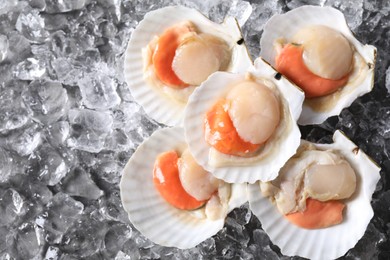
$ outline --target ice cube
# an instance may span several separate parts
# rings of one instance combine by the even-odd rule
[[[244,35],[244,38],[250,54],[253,58],[257,58],[260,52],[260,48],[259,44],[263,29],[265,24],[273,15],[278,14],[282,12],[282,6],[278,1],[268,0],[261,3],[252,3],[252,12],[248,20],[244,25],[242,30]]]
[[[128,239],[130,239],[132,232],[132,230],[130,226],[122,223],[116,223],[110,227],[108,231],[105,235],[104,242],[104,248],[111,257],[115,256],[119,250],[121,250],[124,245]]]
[[[135,100],[134,99],[131,94],[130,89],[126,83],[123,83],[118,85],[118,91],[122,100],[125,101],[131,102]]]
[[[0,63],[5,60],[7,55],[9,43],[7,36],[3,35],[0,35]]]
[[[110,132],[113,124],[113,120],[111,116],[108,112],[102,112],[85,109],[73,109],[69,111],[69,120],[72,125],[84,126],[86,131],[87,130],[97,134],[104,134]]]
[[[61,58],[61,57],[52,61],[51,63],[59,81],[65,85],[76,86],[81,78],[84,76],[84,72],[81,66],[74,65],[69,58]]]
[[[93,167],[99,178],[109,183],[114,184],[118,184],[120,180],[121,176],[122,167],[116,159],[116,155],[114,153],[110,152],[111,153],[101,153],[96,157],[97,161],[95,165]]]
[[[7,152],[7,151],[0,147],[0,182],[7,182],[12,172],[13,164],[12,162],[13,160],[10,153]]]
[[[34,9],[30,10],[26,9],[25,12],[20,13],[16,23],[16,29],[25,37],[29,40],[34,43],[41,43],[45,41],[45,40],[49,35],[49,34],[45,29],[44,19],[41,16],[38,10]]]
[[[290,258],[288,257],[279,257],[277,253],[268,245],[259,245],[255,243],[256,244],[251,244],[248,249],[251,253],[251,258],[256,259],[263,259],[276,260],[283,259],[285,260]],[[296,260],[297,259],[301,259],[300,257],[296,257]],[[294,260],[295,258],[295,257],[293,258]]]
[[[252,12],[253,9],[251,4],[249,2],[245,1],[238,0],[234,0],[227,14],[227,16],[231,16],[236,18],[240,27],[242,27],[246,22],[250,16]]]
[[[105,142],[105,149],[115,151],[124,151],[134,147],[134,145],[130,139],[125,132],[121,129],[116,129],[109,135],[108,136]]]
[[[31,111],[34,119],[44,124],[49,124],[54,122],[58,120],[65,112],[68,99],[67,93],[66,91],[59,82],[50,81],[44,80],[35,80],[30,83],[28,88],[23,91],[22,96],[23,100],[25,104]]]
[[[359,240],[352,250],[351,249],[345,257],[352,259],[378,259],[379,251],[379,246],[387,240],[386,235],[378,230],[374,225],[375,224],[370,223],[367,228],[365,234],[361,240]]]
[[[41,14],[44,20],[45,24],[45,29],[51,31],[62,32],[64,32],[60,30],[65,30],[69,28],[70,24],[66,14],[51,14],[43,13]],[[52,36],[56,33],[54,33],[50,35]]]
[[[70,123],[72,127],[71,135],[67,142],[68,146],[72,147],[76,149],[82,150],[94,153],[101,151],[104,147],[104,142],[106,137],[112,130],[113,120],[109,112],[102,112],[84,109],[71,109],[68,114]]]
[[[70,129],[69,122],[67,121],[58,121],[48,126],[47,131],[47,133],[46,138],[47,136],[49,142],[54,146],[61,146],[65,141],[68,138]]]
[[[50,13],[63,13],[81,9],[85,7],[89,2],[90,4],[90,0],[69,0],[65,1],[59,0],[46,0],[46,7],[45,12]]]
[[[113,116],[114,122],[113,127],[118,128],[126,129],[126,131],[129,131],[137,127],[137,126],[141,120],[143,113],[141,112],[141,108],[137,103],[133,102],[122,102],[113,112]]]
[[[10,60],[14,62],[17,61],[21,61],[27,59],[31,54],[31,47],[29,41],[22,35],[15,31],[13,31],[8,34],[9,47],[7,55],[7,60]]]
[[[222,23],[230,9],[232,4],[230,0],[221,0],[217,1],[205,1],[203,2],[207,3],[206,8],[209,8],[208,12],[204,12],[209,18],[211,20],[218,23]]]
[[[102,36],[107,38],[110,39],[115,37],[118,32],[118,28],[116,27],[114,23],[107,21],[108,22],[104,22],[101,24],[100,25],[102,33]]]
[[[141,259],[141,255],[140,251],[144,251],[144,249],[138,246],[138,245],[135,239],[133,238],[137,237],[133,235],[133,237],[126,242],[123,248],[122,253],[120,251],[115,259],[116,260],[135,259]],[[120,257],[124,256],[126,258],[120,258]]]
[[[13,75],[19,79],[24,80],[32,80],[41,78],[46,72],[46,64],[43,60],[39,60],[35,58],[27,58],[26,60],[19,63],[15,68],[13,72]]]
[[[63,185],[61,185],[66,193],[72,196],[77,196],[93,200],[97,199],[103,195],[103,191],[99,188],[96,185],[91,178],[89,174],[80,168],[77,168],[72,171],[61,181]]]
[[[131,259],[130,255],[128,255],[121,251],[119,251],[115,257],[115,260],[131,260]],[[133,258],[136,259],[138,258]]]
[[[41,244],[40,241],[40,236],[38,232],[38,228],[36,224],[32,223],[24,223],[18,228],[18,232],[14,241],[14,245],[15,255],[20,259],[33,259],[39,252]]]
[[[11,230],[10,231],[11,227],[7,226],[3,226],[1,227],[0,228],[0,252],[4,252],[6,249],[11,247],[12,246],[11,243],[13,242],[11,238],[14,236],[13,232],[15,231]],[[5,258],[0,258],[1,259],[7,259]],[[12,257],[8,258],[11,259],[11,258]]]
[[[248,224],[252,216],[251,210],[249,208],[249,204],[247,203],[232,211],[230,216],[234,218],[239,224],[244,225]]]
[[[7,91],[14,92],[10,89],[0,93],[0,108],[2,112],[0,114],[0,132],[7,132],[10,130],[16,129],[21,127],[27,123],[29,118],[28,117],[28,113],[25,108],[21,106],[21,101],[20,96],[13,99],[6,100],[2,98],[6,96],[10,97],[14,94],[7,95]]]
[[[6,190],[1,192],[0,207],[0,215],[2,216],[0,219],[0,226],[9,225],[15,222],[21,218],[26,212],[26,209],[24,205],[25,201],[25,198],[21,196],[22,195],[15,190],[11,188],[10,188]]]
[[[60,192],[58,192],[47,205],[47,210],[40,215],[36,220],[36,223],[45,229],[46,235],[46,241],[50,243],[60,243],[60,242],[65,231],[69,228],[72,223],[80,218],[80,214],[84,211],[84,206],[82,203],[75,200],[68,195]]]
[[[116,91],[117,85],[116,81],[110,77],[105,75],[95,74],[89,74],[79,81],[79,85],[84,105],[89,108],[101,110],[105,110],[114,107],[120,103],[120,99]]]
[[[31,154],[42,142],[41,133],[37,125],[36,124],[25,126],[25,129],[18,129],[17,131],[13,131],[11,135],[7,138],[6,143],[8,148],[14,151],[21,156],[26,156]]]
[[[251,30],[251,34],[256,34],[261,33],[266,23],[272,16],[276,14],[280,14],[282,11],[282,7],[280,3],[276,1],[271,0],[267,0],[260,3],[252,4],[253,10],[253,11],[248,21],[248,26]]]
[[[314,5],[323,6],[327,0],[287,0],[286,3],[287,7],[290,9],[294,9],[304,5]]]
[[[248,243],[250,238],[248,232],[245,227],[239,224],[236,219],[232,219],[234,218],[228,216],[225,221],[225,225],[227,229],[227,235],[231,237],[234,240],[238,242],[241,246],[246,247]]]
[[[216,246],[215,241],[213,237],[207,239],[198,245],[196,246],[199,250],[201,254],[206,256],[209,255],[216,255]]]
[[[331,6],[336,8],[340,10],[344,15],[350,28],[353,30],[357,29],[358,26],[362,23],[363,13],[363,0],[327,0],[325,3],[326,6]]]
[[[46,4],[45,0],[28,0],[29,4],[32,8],[40,10],[40,11],[44,11],[46,6]]]
[[[95,215],[97,211],[90,211],[84,213],[79,220],[72,224],[68,229],[65,234],[61,243],[61,251],[68,253],[75,253],[78,257],[80,259],[96,254],[100,249],[104,239],[105,234],[107,233],[108,227],[107,223],[99,221]],[[96,259],[96,257],[91,257],[88,259]]]
[[[34,181],[27,176],[23,174],[17,174],[11,178],[9,182],[11,186],[19,192],[23,197],[28,199],[28,202],[33,202],[24,204],[30,204],[36,207],[39,205],[45,205],[53,198],[52,193],[45,184],[38,181]]]
[[[38,149],[35,153],[33,157],[30,158],[30,167],[29,171],[31,175],[35,176],[38,180],[49,185],[54,185],[58,183],[68,172],[68,168],[63,159],[55,149],[49,145],[45,144]]]
[[[128,224],[129,220],[127,214],[124,210],[121,202],[120,195],[118,190],[115,190],[109,194],[101,197],[100,199],[99,197],[99,211],[102,216],[111,221],[117,221]]]
[[[58,247],[50,246],[47,249],[46,254],[45,252],[44,260],[52,260],[59,259],[61,254],[59,249]]]
[[[161,258],[165,258],[169,259],[171,258],[176,260],[183,259],[202,259],[206,258],[202,256],[198,248],[196,246],[195,248],[184,250],[179,250],[172,248],[171,251],[173,251],[173,255],[167,256],[162,255]],[[149,255],[148,253],[147,257],[152,257],[155,255],[156,255],[155,250],[151,249]],[[227,258],[223,258],[225,257],[221,256],[221,259],[229,259]],[[157,254],[158,257],[161,254]],[[165,249],[160,249],[163,250]]]
[[[6,13],[8,11],[13,9],[18,4],[18,0],[10,0],[6,1],[1,1],[0,4],[0,14],[2,13]]]

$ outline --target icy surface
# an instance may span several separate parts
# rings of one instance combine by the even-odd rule
[[[163,127],[150,119],[132,97],[123,75],[123,55],[132,32],[147,12],[164,6],[180,4],[197,9],[216,22],[222,22],[227,15],[236,17],[242,28],[245,41],[252,57],[256,59],[260,51],[259,44],[265,22],[272,16],[306,4],[336,7],[344,13],[352,31],[361,42],[375,45],[378,50],[374,91],[357,100],[339,116],[330,118],[321,125],[301,127],[303,137],[314,142],[330,142],[334,129],[341,129],[382,167],[381,178],[373,198],[374,217],[364,236],[356,246],[348,251],[342,259],[390,259],[390,98],[390,6],[389,1],[351,0],[218,0],[214,1],[184,0],[6,0],[0,2],[0,259],[254,259],[300,259],[283,256],[261,228],[261,224],[251,212],[246,204],[230,213],[222,230],[194,248],[186,250],[158,246],[147,239],[130,223],[121,203],[119,189],[122,169],[137,147],[158,128]]]

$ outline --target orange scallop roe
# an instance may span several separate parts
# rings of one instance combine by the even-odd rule
[[[179,209],[186,210],[191,210],[199,208],[204,205],[207,201],[199,201],[194,198],[185,191],[182,185],[179,177],[178,160],[179,158],[177,152],[172,150],[163,153],[158,156],[154,165],[153,176],[153,181],[156,188],[162,197],[169,203],[173,206]]]
[[[152,60],[157,77],[165,84],[173,88],[184,88],[190,85],[183,82],[175,73],[172,68],[172,63],[175,56],[176,50],[180,44],[183,36],[194,29],[187,24],[179,24],[181,25],[176,25],[165,30],[161,36],[159,37],[158,42],[153,55]]]
[[[306,207],[305,211],[292,213],[285,215],[285,216],[289,221],[298,226],[307,229],[317,229],[329,227],[341,223],[343,219],[343,210],[345,206],[342,202],[333,200],[322,202],[314,199],[308,198],[306,201]]]
[[[350,74],[348,74],[338,80],[325,79],[315,74],[308,69],[304,62],[303,57],[303,47],[298,45],[291,44],[287,44],[281,51],[276,58],[276,69],[302,89],[305,93],[306,98],[312,98],[324,96],[332,93],[336,91],[347,83]]]
[[[207,113],[204,122],[205,135],[205,139],[207,143],[213,147],[218,151],[225,154],[239,156],[244,156],[249,153],[255,152],[260,148],[262,144],[253,144],[249,142],[244,141],[239,135],[236,130],[226,108],[228,103],[227,99],[221,98]]]

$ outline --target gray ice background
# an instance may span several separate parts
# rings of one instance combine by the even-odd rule
[[[133,99],[123,76],[123,53],[133,30],[147,12],[165,6],[179,4],[195,8],[219,23],[227,15],[235,16],[242,27],[246,43],[253,58],[259,55],[259,42],[264,24],[273,14],[282,13],[304,4],[334,6],[344,13],[351,28],[360,41],[374,45],[379,49],[374,90],[356,101],[339,116],[330,118],[322,125],[301,127],[303,137],[314,142],[330,142],[334,129],[341,129],[382,167],[381,178],[372,201],[375,214],[363,238],[342,259],[390,259],[390,100],[388,92],[390,88],[390,34],[390,1],[348,0],[260,0],[256,1],[230,0],[203,1],[165,0],[0,0],[0,259],[215,259],[300,259],[283,256],[277,246],[273,245],[246,204],[230,213],[222,230],[193,249],[183,250],[158,246],[141,235],[130,223],[121,205],[118,186],[124,165],[141,142],[157,129],[165,126],[152,121]]]

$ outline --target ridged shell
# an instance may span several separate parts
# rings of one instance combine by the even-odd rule
[[[197,217],[189,211],[181,210],[175,208],[169,204],[163,199],[155,188],[153,182],[153,169],[156,157],[161,153],[173,149],[182,149],[186,146],[182,128],[174,127],[176,128],[167,128],[158,130],[148,139],[141,144],[130,159],[123,170],[122,177],[120,184],[121,200],[131,222],[141,233],[152,241],[163,246],[175,247],[183,249],[193,247],[204,240],[216,234],[224,226],[224,219],[213,221]],[[241,205],[247,201],[246,186],[242,185],[232,185],[232,195],[229,202],[229,211]]]
[[[273,16],[265,25],[260,44],[261,49],[260,56],[274,66],[276,53],[273,45],[276,39],[282,38],[289,39],[301,28],[311,25],[324,25],[332,28],[342,33],[354,47],[364,60],[365,64],[359,67],[362,79],[357,80],[355,82],[348,82],[348,84],[335,93],[327,96],[315,99],[311,102],[305,101],[300,119],[297,122],[302,125],[317,124],[321,123],[331,116],[338,115],[343,108],[350,106],[355,99],[371,91],[373,87],[374,73],[374,69],[376,57],[376,48],[371,45],[364,45],[357,40],[349,29],[344,16],[340,11],[330,7],[306,6],[302,6],[283,14]],[[315,103],[321,103],[322,109],[312,109]]]
[[[317,149],[324,150],[332,149],[338,151],[351,165],[354,169],[357,175],[358,184],[355,193],[352,198],[348,199],[344,211],[344,219],[342,223],[328,228],[313,230],[304,229],[294,225],[284,218],[268,198],[262,196],[259,184],[255,183],[248,186],[248,193],[251,209],[261,222],[263,228],[267,233],[273,243],[280,247],[282,254],[292,256],[296,255],[312,259],[332,259],[337,258],[345,254],[348,250],[354,246],[363,235],[373,215],[373,211],[370,203],[372,195],[380,178],[380,168],[363,152],[340,131],[336,131],[333,136],[334,144],[316,144]]]
[[[290,157],[295,153],[300,141],[300,133],[296,121],[301,112],[304,96],[302,92],[274,70],[274,69],[261,59],[256,59],[254,67],[249,68],[249,73],[255,77],[267,79],[275,85],[287,105],[289,115],[288,119],[291,126],[288,130],[282,133],[276,145],[271,142],[267,142],[272,152],[257,162],[245,165],[237,166],[230,166],[214,167],[210,164],[209,155],[211,148],[204,139],[204,118],[208,110],[213,106],[215,102],[225,94],[229,86],[244,79],[246,75],[240,74],[234,74],[223,72],[217,72],[212,75],[198,88],[194,92],[189,100],[184,119],[185,136],[191,153],[199,164],[210,172],[216,177],[230,183],[242,183],[246,182],[253,183],[258,180],[268,181],[276,178],[279,170]]]
[[[170,6],[147,13],[144,18],[133,32],[125,53],[124,70],[125,79],[135,99],[144,109],[149,116],[158,122],[173,126],[182,124],[183,115],[186,104],[173,100],[157,88],[149,86],[144,77],[143,64],[142,48],[145,48],[154,37],[160,35],[164,30],[173,25],[185,21],[191,21],[198,27],[200,31],[212,34],[225,39],[229,45],[233,46],[231,62],[228,68],[228,71],[241,73],[253,64],[244,43],[238,41],[243,39],[241,32],[236,20],[231,17],[226,18],[223,24],[218,24],[211,21],[199,12],[192,9],[180,6]]]

